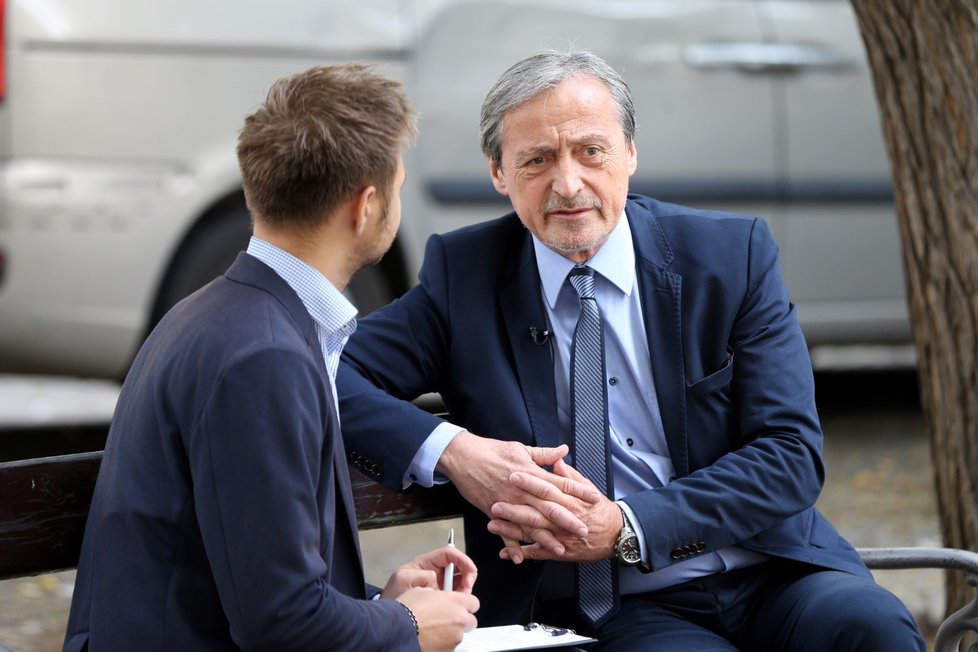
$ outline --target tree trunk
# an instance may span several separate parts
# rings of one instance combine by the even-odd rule
[[[978,0],[852,0],[870,61],[891,165],[918,365],[924,415],[930,438],[944,546],[978,551]],[[947,594],[949,611],[974,598],[961,573],[948,573]]]

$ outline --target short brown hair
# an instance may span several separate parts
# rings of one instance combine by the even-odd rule
[[[392,188],[400,154],[417,136],[417,115],[399,83],[376,74],[367,65],[349,64],[317,67],[278,80],[272,86],[263,105],[246,118],[239,136],[237,151],[246,199],[254,218],[275,225],[313,226],[366,186],[375,185],[382,197],[387,198]]]

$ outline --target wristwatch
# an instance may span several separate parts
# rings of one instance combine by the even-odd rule
[[[623,508],[619,505],[622,512],[623,522],[623,526],[618,535],[614,548],[614,553],[619,565],[628,567],[640,565],[642,562],[641,554],[637,536],[630,524],[627,516]]]

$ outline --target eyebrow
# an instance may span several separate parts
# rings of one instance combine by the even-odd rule
[[[520,162],[534,158],[537,156],[548,154],[554,152],[556,148],[549,145],[539,145],[518,151],[514,156],[514,161]],[[572,148],[576,148],[591,143],[606,145],[611,142],[607,136],[601,133],[593,132],[584,135],[569,142]]]

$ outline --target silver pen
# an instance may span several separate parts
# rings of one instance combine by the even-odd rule
[[[444,572],[443,587],[444,591],[453,591],[454,563],[450,562],[446,567]],[[454,540],[454,528],[451,528],[449,533],[447,546],[454,548],[455,547]]]

